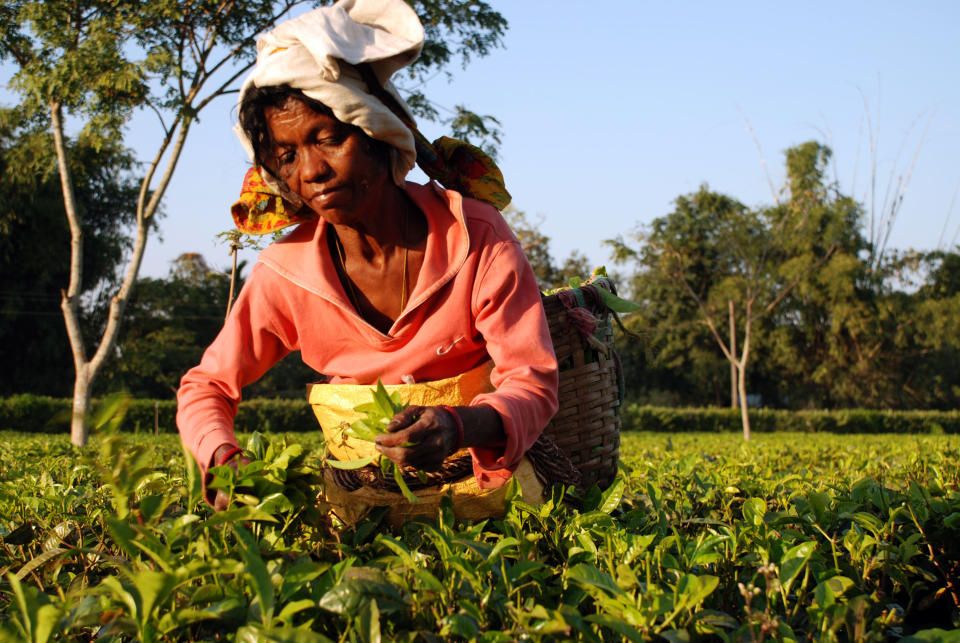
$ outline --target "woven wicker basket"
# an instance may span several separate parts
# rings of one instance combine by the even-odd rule
[[[595,482],[603,488],[612,482],[617,472],[621,426],[619,413],[622,396],[621,368],[613,347],[613,332],[610,313],[596,289],[601,288],[614,293],[612,285],[606,278],[600,278],[579,288],[543,297],[543,302],[559,367],[559,410],[544,431],[567,455],[583,476],[582,487],[587,488]],[[574,308],[582,308],[599,320],[591,340],[573,318],[582,312]]]

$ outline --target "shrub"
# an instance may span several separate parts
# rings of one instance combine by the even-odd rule
[[[960,433],[960,411],[899,411],[856,409],[794,411],[771,409],[750,409],[751,427],[754,432],[788,431],[814,433],[895,433],[908,434],[931,433]],[[626,404],[622,410],[623,430],[678,432],[741,432],[740,410],[720,407],[694,408],[658,407]],[[37,433],[57,433],[69,430],[71,404],[69,399],[24,394],[0,399],[0,429]],[[297,432],[318,430],[318,424],[308,403],[304,400],[256,398],[241,403],[235,423],[239,432]],[[155,420],[160,432],[175,432],[176,400],[133,399],[121,427],[126,432],[154,432]]]
[[[71,400],[25,394],[0,399],[0,429],[36,433],[57,433],[69,431],[71,407]],[[319,427],[308,403],[304,400],[254,399],[241,403],[235,422],[238,431],[285,432],[314,431]],[[176,417],[177,404],[175,400],[132,399],[121,426],[122,430],[129,432],[153,432],[156,426],[161,433],[176,432]],[[96,413],[99,401],[95,400],[91,406]]]
[[[756,409],[749,411],[752,432],[789,431],[815,433],[899,433],[906,434],[929,433],[960,433],[960,411],[901,411],[858,409],[820,410],[799,410]],[[643,406],[635,404],[626,404],[622,411],[623,430],[634,430],[676,432],[738,432],[742,429],[739,409],[714,407],[702,408],[678,408]]]

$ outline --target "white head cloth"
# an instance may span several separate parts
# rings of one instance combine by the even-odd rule
[[[340,0],[332,6],[319,8],[282,23],[257,39],[257,64],[245,81],[240,93],[240,103],[250,88],[285,85],[302,90],[304,94],[327,105],[339,121],[359,127],[372,138],[386,142],[391,146],[393,182],[402,186],[406,175],[415,166],[416,156],[413,134],[382,102],[367,91],[367,85],[352,64],[369,63],[381,84],[409,114],[409,109],[389,80],[393,73],[414,61],[420,53],[424,38],[424,30],[415,11],[403,0]],[[254,160],[252,144],[238,124],[235,129],[250,158]]]

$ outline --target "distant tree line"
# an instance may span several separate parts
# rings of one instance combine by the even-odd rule
[[[777,408],[845,408],[950,409],[960,400],[960,253],[950,251],[877,253],[863,234],[863,207],[825,178],[831,150],[811,141],[786,151],[788,184],[777,204],[753,209],[706,186],[676,199],[674,210],[633,233],[610,241],[619,273],[614,277],[623,292],[642,307],[623,321],[635,336],[622,336],[619,347],[632,401],[661,405],[733,405],[742,395],[735,382],[742,369],[747,400]],[[68,259],[59,251],[69,234],[62,216],[56,172],[43,160],[44,134],[7,109],[0,113],[0,183],[6,198],[0,206],[0,271],[5,277],[0,296],[0,336],[5,360],[0,373],[0,396],[24,392],[69,397],[73,380],[69,350],[59,310],[59,289],[66,280]],[[211,268],[199,254],[183,254],[163,278],[140,278],[115,349],[96,387],[97,395],[124,388],[139,397],[172,398],[183,373],[197,362],[222,325],[229,294],[229,273]],[[128,242],[123,225],[132,215],[136,198],[130,160],[120,149],[103,148],[96,154],[76,150],[78,201],[87,211],[88,274],[83,323],[94,334],[103,323],[108,303],[98,295],[116,274]],[[557,263],[540,224],[516,209],[504,213],[523,244],[543,289],[589,275],[593,266],[578,252]],[[303,397],[305,384],[320,377],[293,354],[245,392],[245,396]],[[23,165],[27,157],[46,170],[29,173],[3,172],[4,167]]]
[[[629,269],[622,284],[643,309],[626,322],[644,341],[624,340],[620,349],[634,400],[665,405],[736,405],[738,395],[730,380],[738,374],[730,364],[742,356],[743,342],[748,337],[750,355],[744,364],[749,402],[777,408],[839,408],[952,409],[960,404],[960,294],[960,255],[955,251],[884,251],[864,237],[864,207],[825,178],[831,150],[817,142],[808,142],[786,151],[787,183],[783,196],[773,206],[751,209],[731,197],[713,192],[705,184],[695,193],[678,197],[674,210],[629,237],[610,241],[621,266]]]

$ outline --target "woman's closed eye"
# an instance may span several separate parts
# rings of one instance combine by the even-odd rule
[[[286,150],[282,150],[277,153],[276,158],[277,165],[281,167],[289,165],[293,163],[296,159],[296,152],[290,148]]]
[[[325,133],[317,137],[316,142],[320,145],[331,147],[335,147],[343,144],[347,136],[347,133],[342,131],[338,131],[333,133]]]

